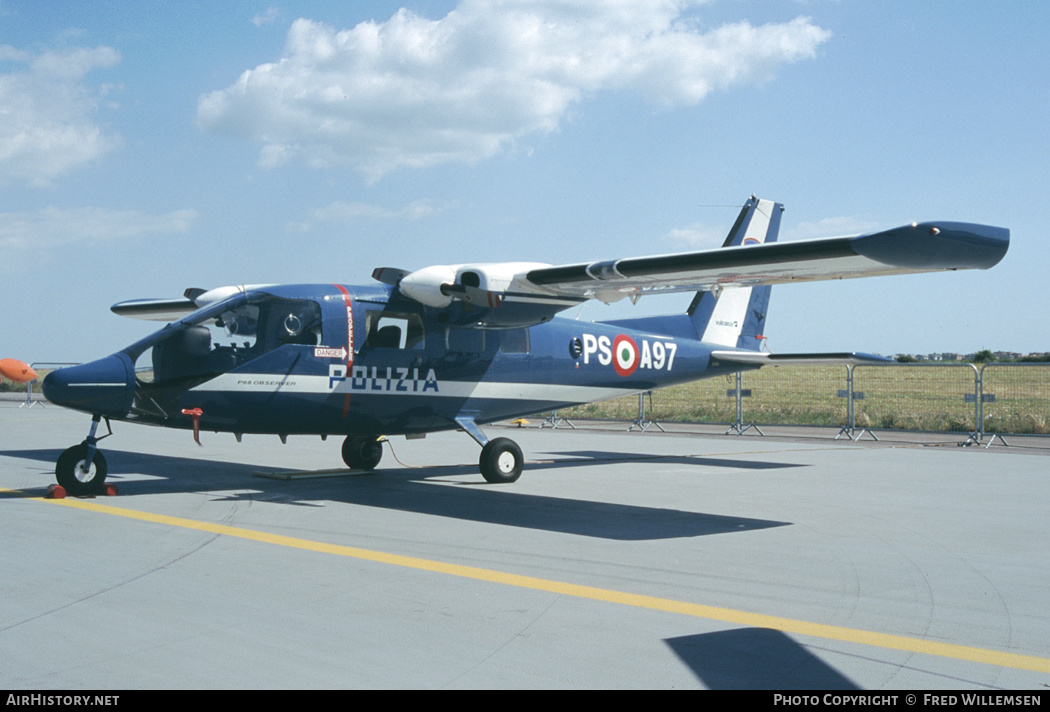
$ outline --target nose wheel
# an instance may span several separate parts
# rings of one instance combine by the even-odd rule
[[[58,458],[55,471],[57,481],[70,496],[86,496],[100,492],[108,471],[105,457],[97,448],[98,441],[112,434],[107,418],[107,434],[96,438],[96,431],[102,416],[97,415],[93,417],[89,433],[83,442],[67,449]]]
[[[55,472],[57,481],[65,490],[68,495],[75,496],[84,496],[96,493],[100,491],[107,475],[107,464],[104,455],[92,446],[90,455],[88,442],[85,442],[69,448],[62,453],[58,459]]]

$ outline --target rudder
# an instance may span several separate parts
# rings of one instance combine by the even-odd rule
[[[771,286],[727,288],[716,296],[714,291],[698,291],[687,313],[701,341],[729,347],[760,351]],[[742,246],[775,242],[779,231],[783,205],[771,201],[761,200],[753,195],[745,204],[722,247]]]

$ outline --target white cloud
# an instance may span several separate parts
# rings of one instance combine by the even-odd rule
[[[112,67],[120,61],[120,54],[108,47],[82,48],[32,55],[8,46],[0,47],[0,59],[26,64],[26,70],[0,74],[0,185],[13,182],[39,186],[49,186],[53,180],[90,162],[119,145],[119,137],[103,130],[96,118],[102,94],[109,88],[93,90],[83,83],[85,75],[95,69]]]
[[[789,229],[785,229],[780,233],[778,241],[786,241],[860,235],[877,231],[880,226],[876,223],[853,217],[830,217],[817,221],[800,223]],[[718,248],[724,243],[727,231],[725,227],[711,227],[698,223],[682,228],[674,228],[664,236],[663,240],[688,250],[694,250]]]
[[[553,132],[574,104],[600,91],[632,91],[661,108],[695,104],[713,90],[770,79],[781,65],[810,57],[830,34],[802,17],[786,23],[757,26],[742,21],[705,32],[682,8],[694,4],[662,0],[621,0],[599,3],[580,3],[567,0],[465,0],[441,20],[429,20],[403,8],[385,22],[364,22],[344,31],[307,19],[296,20],[289,30],[282,59],[245,71],[232,86],[200,97],[197,120],[204,131],[223,133],[263,144],[260,163],[271,167],[296,158],[316,167],[350,165],[372,181],[399,167],[424,167],[449,162],[473,162],[494,156],[529,134]]]
[[[452,206],[447,203],[440,203],[426,199],[420,199],[400,208],[389,208],[371,203],[338,201],[312,212],[309,219],[300,223],[287,225],[289,230],[306,231],[314,228],[317,223],[348,223],[360,218],[379,219],[399,219],[416,220],[440,213]]]
[[[196,210],[187,209],[156,215],[137,210],[114,210],[94,207],[68,208],[50,207],[36,211],[0,213],[0,263],[26,255],[36,255],[52,248],[80,243],[98,244],[115,241],[133,239],[149,235],[184,233],[190,229],[197,216]]]
[[[274,6],[270,6],[262,13],[256,14],[251,21],[256,27],[260,27],[263,25],[269,25],[276,21],[280,13],[279,9]]]
[[[784,234],[787,239],[796,240],[829,237],[854,236],[873,232],[879,229],[879,224],[869,221],[852,217],[832,217],[813,222],[800,223]]]
[[[692,250],[710,249],[721,247],[725,240],[726,229],[724,227],[716,228],[697,223],[687,227],[671,229],[664,237],[664,242],[669,242],[681,249]]]

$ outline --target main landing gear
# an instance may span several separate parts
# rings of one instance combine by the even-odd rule
[[[488,440],[473,421],[457,421],[482,447],[479,463],[480,471],[486,481],[496,484],[514,482],[519,478],[522,472],[524,460],[520,447],[511,439],[503,437]],[[384,438],[376,436],[349,436],[344,440],[341,450],[342,459],[350,469],[372,471],[381,460],[383,452],[382,443]]]
[[[383,452],[381,438],[374,436],[348,436],[344,441],[341,451],[343,462],[352,469],[371,471],[377,466],[381,459]]]
[[[521,475],[524,462],[523,454],[518,444],[509,438],[501,437],[489,440],[471,417],[456,418],[456,423],[469,435],[482,446],[482,450],[479,463],[481,473],[487,482],[495,484],[515,482]]]
[[[518,444],[509,438],[501,437],[489,441],[483,446],[480,459],[480,469],[483,476],[488,483],[510,483],[515,481],[520,477],[523,467],[523,454]]]
[[[70,496],[87,496],[101,492],[107,473],[107,466],[105,458],[97,448],[98,441],[112,434],[107,418],[106,422],[109,432],[104,436],[96,437],[96,432],[102,416],[94,415],[88,436],[83,442],[67,449],[58,458],[55,471],[57,481]]]

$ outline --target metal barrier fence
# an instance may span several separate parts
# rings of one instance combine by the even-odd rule
[[[1050,435],[1050,364],[1040,363],[990,363],[982,367],[981,428],[981,433]]]
[[[851,367],[853,378],[853,406],[855,421],[851,426],[861,430],[907,430],[966,433],[979,441],[980,370],[972,363],[949,363],[945,364],[901,364],[875,365],[863,364]]]
[[[34,385],[41,381],[43,377],[52,370],[63,367],[79,365],[79,362],[34,362],[29,366],[39,373],[38,378],[25,384],[25,398],[18,408],[27,407],[33,407],[37,406],[44,407],[44,401],[41,399],[34,399],[33,393],[34,389]]]
[[[906,430],[965,434],[967,443],[981,442],[990,434],[993,441],[1005,435],[1050,435],[1050,363],[992,363],[981,365],[961,363],[864,364],[853,366],[768,366],[761,369],[659,390],[647,396],[647,418],[656,423],[668,421],[727,424],[730,432],[740,433],[761,424],[840,426],[841,433],[855,439],[878,430]],[[559,412],[567,418],[602,418],[637,422],[641,409],[636,395]]]

